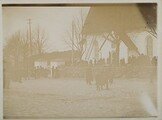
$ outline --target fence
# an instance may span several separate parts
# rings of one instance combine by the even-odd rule
[[[127,78],[147,78],[156,77],[156,72],[157,67],[155,66],[123,66],[115,67],[111,67],[107,66],[109,67],[104,67],[107,70],[103,71],[106,75],[108,72],[112,72],[115,79],[116,78],[122,78],[120,77]],[[87,67],[63,67],[59,69],[60,77],[63,78],[85,78],[86,72]],[[97,67],[92,67],[92,70],[93,74],[100,72],[103,68],[103,67],[99,66]]]
[[[95,76],[96,73],[103,72],[105,75],[110,73],[110,72],[112,73],[114,78],[155,78],[156,76],[157,67],[155,66],[136,66],[129,65],[125,66],[121,66],[117,67],[109,66],[106,67],[102,66],[98,66],[92,67],[92,74]],[[57,78],[85,78],[86,74],[87,67],[77,66],[63,66],[59,68],[58,69],[56,74]],[[6,69],[4,76],[5,79],[16,80],[20,80],[23,78],[27,77],[26,73],[25,75],[23,71],[24,70],[14,71],[7,71]],[[32,75],[35,79],[44,78],[53,77],[51,76],[53,75],[49,76],[51,74],[51,70],[49,69],[45,69],[41,70],[42,69],[34,71]],[[104,71],[102,70],[105,69]]]

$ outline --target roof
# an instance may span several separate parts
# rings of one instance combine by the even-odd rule
[[[138,7],[140,12],[141,12],[141,13],[144,18],[146,22],[147,20],[147,26],[150,28],[156,29],[157,25],[157,4],[155,3],[149,3],[151,4],[147,3],[148,4],[144,3],[140,3],[142,4],[137,4]]]
[[[110,5],[102,6],[93,6],[91,7],[86,19],[83,29],[83,34],[89,34],[87,35],[94,34],[101,34],[113,31],[118,32],[129,32],[135,30],[144,30],[146,26],[146,24],[145,20],[139,10],[137,5],[135,4],[108,4]]]
[[[138,32],[146,30],[146,27],[156,28],[156,4],[148,3],[143,4],[139,3],[139,4],[132,3],[130,4],[112,4],[101,6],[93,6],[91,7],[86,19],[84,26],[82,30],[82,33],[86,35],[102,35],[105,33],[110,33],[113,31],[119,35],[120,39],[125,43],[130,50],[134,50],[138,52],[138,50],[134,43],[131,40],[127,35],[127,33],[135,31]]]

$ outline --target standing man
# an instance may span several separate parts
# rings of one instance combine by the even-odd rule
[[[87,69],[86,67],[86,80],[87,84],[91,85],[91,83],[93,80],[93,76],[92,69],[91,65],[88,65]]]

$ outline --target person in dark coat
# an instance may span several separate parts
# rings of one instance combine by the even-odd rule
[[[109,87],[113,82],[113,71],[111,67],[110,66],[108,67],[105,66],[99,70],[98,71],[96,74],[96,84],[97,90],[101,90],[105,88],[104,87],[107,89],[109,89]]]
[[[101,90],[105,88],[104,87],[105,85],[108,90],[108,82],[106,70],[103,66],[103,68],[100,68],[96,74],[96,84],[97,90]]]
[[[52,67],[52,78],[56,77],[55,76],[55,69],[53,65]]]
[[[91,85],[92,80],[93,82],[93,77],[92,68],[93,67],[89,66],[86,68],[86,80],[87,84]]]
[[[60,72],[58,67],[56,67],[55,72],[55,77],[58,78],[60,77]]]

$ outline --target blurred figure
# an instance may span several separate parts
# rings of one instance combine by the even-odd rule
[[[60,72],[57,66],[55,69],[55,77],[58,78],[60,77]]]
[[[52,67],[52,78],[56,77],[55,76],[55,69],[53,65]]]
[[[96,78],[95,76],[96,80],[96,84],[97,90],[101,90],[105,88],[108,89],[109,89],[109,87],[113,82],[113,71],[112,67],[108,66],[109,67],[105,66],[104,67],[98,70],[98,72],[96,72]]]
[[[93,82],[93,77],[92,68],[90,64],[86,69],[86,80],[87,84],[91,85],[92,80]]]

